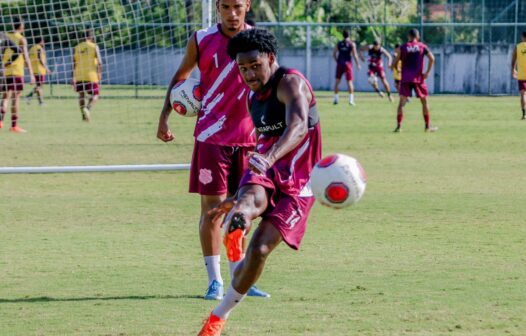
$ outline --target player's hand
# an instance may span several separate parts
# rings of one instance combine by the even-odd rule
[[[515,80],[516,79],[518,78],[518,74],[517,70],[514,69],[512,72],[512,76]]]
[[[164,142],[169,142],[174,140],[175,138],[173,134],[169,128],[168,124],[166,121],[160,120],[159,122],[157,134],[157,138],[158,138]]]
[[[361,66],[358,62],[357,67],[358,68],[356,69],[361,70]]]
[[[76,80],[74,79],[72,79],[72,82],[71,82],[74,89],[76,88]]]
[[[424,80],[426,80],[428,78],[429,74],[428,73],[424,73],[423,76]]]
[[[237,202],[236,201],[233,197],[226,199],[222,202],[216,207],[208,211],[208,215],[212,218],[212,222],[215,222],[219,220],[222,216],[227,214],[230,212]],[[224,222],[221,222],[221,227],[223,226]]]
[[[272,164],[266,156],[259,153],[253,152],[249,152],[248,155],[249,156],[248,163],[248,168],[254,173],[260,175],[264,175],[267,171],[272,165]]]

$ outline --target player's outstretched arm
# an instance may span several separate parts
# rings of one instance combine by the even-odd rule
[[[21,41],[21,47],[23,52],[23,56],[30,74],[31,82],[31,84],[35,84],[35,78],[28,52],[27,45],[27,40],[24,38],[22,38]]]
[[[393,63],[392,61],[392,57],[391,55],[386,49],[382,47],[382,49],[381,49],[383,54],[384,54],[388,61],[388,67],[390,67],[390,69]]]
[[[308,131],[308,122],[309,102],[312,98],[312,94],[309,89],[304,79],[296,75],[286,75],[280,82],[278,86],[277,93],[278,100],[284,104],[286,109],[286,122],[287,126],[280,138],[268,151],[265,155],[254,153],[251,158],[257,162],[262,161],[267,163],[267,169],[273,166],[275,162],[279,160],[298,146],[304,138]],[[251,169],[257,173],[264,173],[261,169],[251,164],[249,159],[249,165]]]
[[[433,53],[429,50],[428,51],[426,55],[428,59],[428,63],[426,72],[424,74],[424,79],[427,79],[435,62],[435,58]]]
[[[358,69],[361,69],[361,66],[359,60],[360,58],[364,63],[365,61],[365,60],[361,53],[358,54],[356,46],[356,45],[353,41],[353,50],[352,55],[354,59]]]
[[[513,78],[517,78],[518,76],[517,69],[516,71],[517,61],[517,49],[515,48],[512,55],[511,70],[512,76]]]
[[[183,59],[176,72],[170,81],[162,109],[160,115],[157,136],[160,139],[165,142],[172,141],[174,137],[171,132],[168,125],[168,119],[172,109],[170,101],[170,92],[177,82],[189,78],[198,61],[198,50],[195,33],[189,38]]]

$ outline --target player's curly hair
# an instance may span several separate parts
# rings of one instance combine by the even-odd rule
[[[237,34],[232,38],[230,40],[227,47],[227,53],[232,59],[236,58],[237,54],[257,50],[261,53],[272,54],[276,55],[278,50],[277,41],[276,37],[270,32],[264,29],[247,29],[249,30],[244,30]]]

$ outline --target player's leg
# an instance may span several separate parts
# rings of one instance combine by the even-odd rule
[[[35,93],[37,92],[38,84],[30,91],[30,92],[25,98],[26,103],[29,104],[30,104],[32,98]]]
[[[221,221],[213,219],[209,212],[226,199],[226,194],[220,195],[201,195],[201,211],[199,225],[199,234],[202,252],[208,277],[208,286],[204,298],[211,300],[221,300],[224,292],[223,287],[223,281],[220,270],[220,258],[222,242],[221,237]]]
[[[521,90],[520,92],[521,100],[522,118],[522,120],[526,120],[526,90]]]
[[[2,92],[1,100],[0,104],[0,128],[3,128],[4,119],[7,111],[8,110],[9,96],[9,91],[6,90]]]
[[[407,102],[408,98],[409,97],[405,95],[401,93],[400,92],[400,97],[399,104],[397,110],[397,125],[394,131],[396,133],[401,131],[401,127],[403,119],[403,113],[404,107]]]
[[[43,105],[44,101],[43,100],[43,85],[44,84],[40,83],[38,84],[37,84],[34,90],[37,96],[39,103],[39,105]]]
[[[438,128],[436,127],[431,126],[430,121],[430,114],[429,105],[428,101],[427,96],[423,96],[419,98],[422,104],[422,111],[423,117],[425,124],[425,131],[428,132],[434,132],[438,130]]]
[[[355,106],[354,95],[353,75],[352,63],[348,62],[345,67],[345,76],[347,80],[348,89],[349,97],[349,104],[353,106]]]
[[[22,91],[16,90],[12,92],[11,99],[11,126],[10,131],[17,133],[24,133],[27,131],[18,126],[18,113],[19,109],[20,99],[22,92]]]
[[[94,106],[99,99],[99,95],[100,94],[96,93],[92,95],[91,96],[88,102],[87,107],[90,111],[91,111]]]
[[[384,88],[387,94],[389,101],[392,102],[393,100],[391,96],[391,91],[390,86],[387,80],[384,72],[382,71],[381,75],[380,77]]]
[[[341,77],[336,76],[335,80],[334,91],[334,95],[333,104],[335,105],[339,103],[339,85],[341,81]]]

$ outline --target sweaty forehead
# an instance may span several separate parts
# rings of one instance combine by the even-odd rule
[[[268,55],[261,53],[257,50],[252,50],[245,52],[241,52],[237,54],[236,60],[238,64],[249,64],[254,62],[261,61],[261,60]]]
[[[221,5],[233,6],[236,5],[245,4],[247,0],[218,0],[218,4]]]

